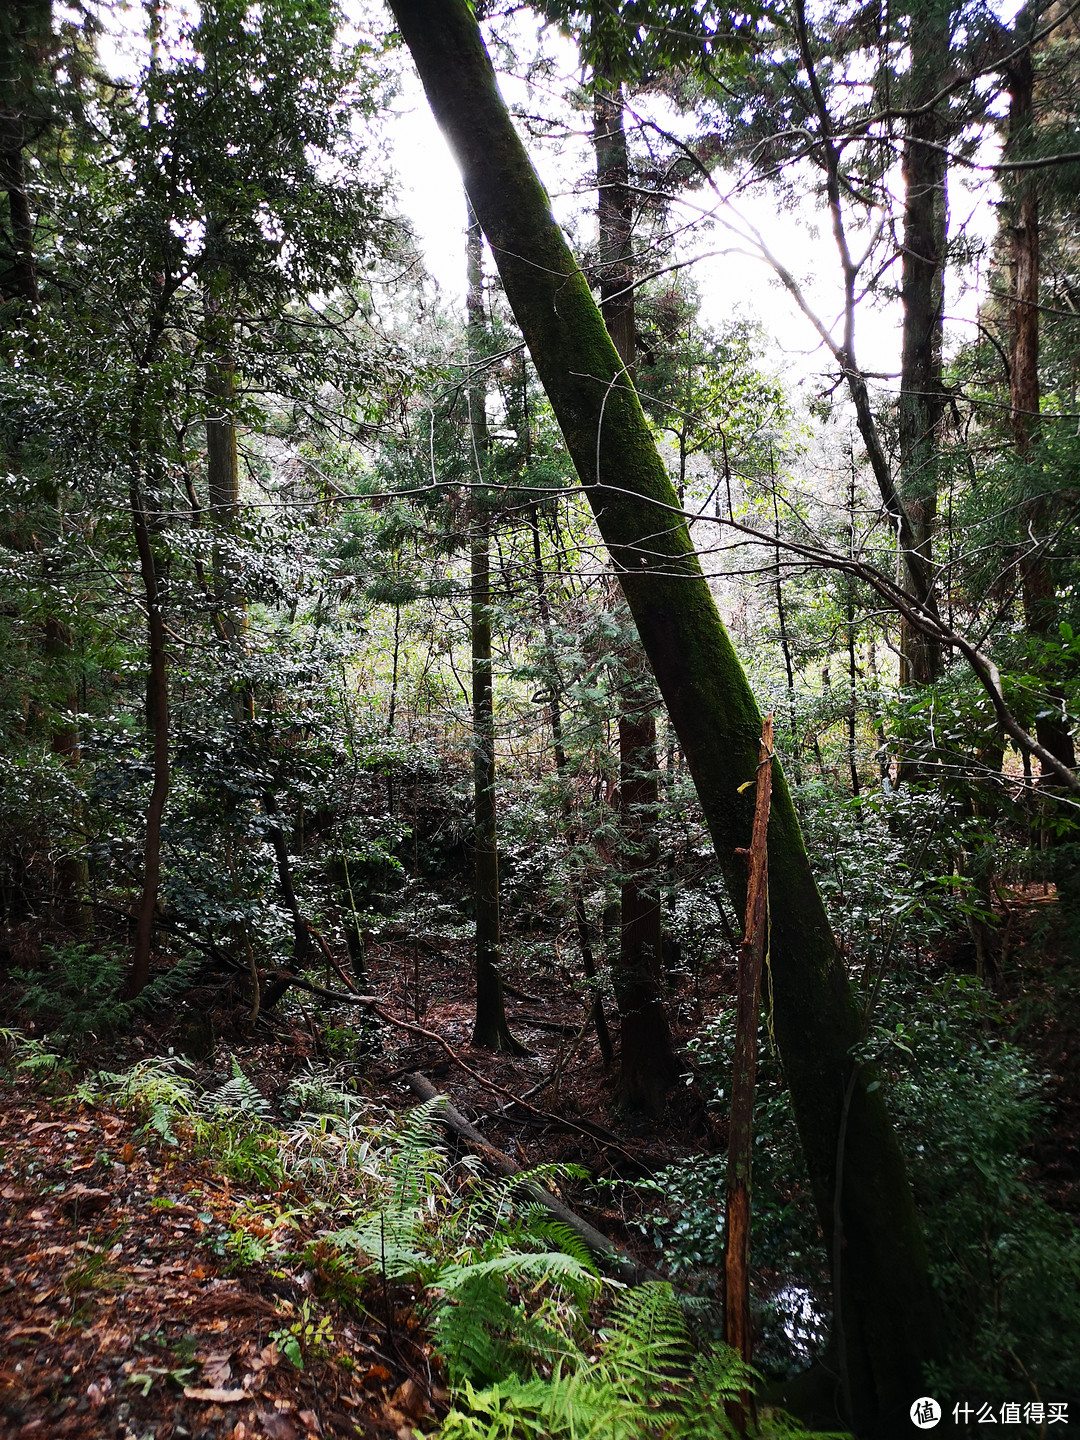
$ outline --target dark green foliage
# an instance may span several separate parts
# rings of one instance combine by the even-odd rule
[[[995,1005],[975,980],[960,978],[920,991],[888,981],[865,1053],[878,1063],[889,1096],[931,1248],[933,1280],[949,1321],[950,1355],[937,1371],[940,1389],[1007,1400],[1027,1376],[1045,1396],[1066,1398],[1080,1385],[1075,1337],[1080,1331],[1080,1239],[1069,1219],[1050,1208],[1029,1182],[1025,1152],[1045,1120],[1041,1088],[1022,1052],[1005,1038]],[[759,1312],[764,1331],[760,1364],[783,1375],[805,1365],[827,1338],[828,1300],[826,1253],[805,1188],[791,1180],[790,1150],[796,1140],[790,1109],[764,1027],[759,1042],[759,1088],[755,1122],[752,1256],[759,1273]],[[707,1282],[723,1269],[723,1216],[715,1197],[723,1192],[725,1157],[700,1156],[663,1174],[648,1190],[666,1201],[651,1223],[674,1273]],[[705,1031],[696,1048],[695,1067],[717,1104],[723,1105],[733,1049],[733,1026],[724,1018]]]
[[[67,1046],[85,1045],[95,1040],[111,1038],[138,1019],[158,1019],[175,1008],[177,997],[190,985],[196,966],[192,961],[179,961],[167,971],[155,977],[134,1002],[122,998],[125,960],[116,953],[99,953],[91,945],[74,943],[44,951],[42,965],[32,970],[14,969],[10,974],[18,987],[17,1004],[45,1033]]]
[[[1030,1185],[1024,1151],[1046,1121],[1041,1085],[1021,1051],[1000,1035],[993,1004],[976,983],[963,979],[945,981],[914,1006],[889,997],[880,1031],[889,1046],[892,1094],[918,1200],[933,1247],[935,1281],[949,1311],[952,1354],[945,1373],[954,1392],[977,1391],[999,1401],[1011,1398],[1026,1378],[1047,1398],[1064,1399],[1080,1393],[1080,1361],[1074,1339],[1080,1332],[1080,1235],[1067,1216],[1054,1212]]]

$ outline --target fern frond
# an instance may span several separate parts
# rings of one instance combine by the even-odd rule
[[[38,1076],[50,1073],[63,1066],[62,1057],[49,1050],[41,1041],[26,1036],[16,1029],[0,1029],[0,1043],[9,1049],[9,1055],[5,1058],[10,1060],[15,1070]]]
[[[647,1400],[673,1378],[688,1372],[694,1358],[694,1348],[684,1314],[669,1282],[654,1282],[623,1291],[615,1300],[604,1334],[603,1368],[632,1394]]]
[[[524,1382],[504,1381],[480,1391],[466,1381],[462,1393],[463,1407],[450,1412],[439,1432],[443,1440],[512,1440],[524,1440],[531,1435],[546,1440],[637,1440],[650,1432],[651,1412],[618,1392],[614,1387],[578,1373],[565,1374],[558,1367],[550,1380],[535,1378]]]
[[[540,1253],[509,1253],[466,1265],[450,1264],[439,1271],[436,1283],[451,1297],[474,1277],[481,1275],[498,1275],[520,1282],[531,1282],[535,1289],[546,1283],[559,1286],[575,1296],[586,1299],[598,1293],[603,1283],[593,1269],[583,1264],[575,1257],[562,1251],[549,1251]]]
[[[505,1276],[491,1272],[472,1272],[457,1286],[453,1299],[446,1298],[434,1309],[430,1324],[437,1347],[445,1358],[451,1383],[456,1386],[468,1382],[489,1384],[517,1371],[508,1336],[513,1331],[523,1312],[509,1302]]]
[[[182,1062],[172,1056],[150,1058],[140,1061],[128,1071],[120,1074],[101,1073],[97,1078],[105,1093],[114,1096],[119,1104],[132,1106],[148,1116],[146,1128],[157,1133],[165,1143],[174,1146],[178,1143],[173,1124],[180,1115],[193,1115],[198,1106],[193,1079],[181,1071]]]
[[[557,1188],[557,1182],[570,1179],[589,1179],[589,1172],[580,1165],[569,1162],[541,1162],[530,1168],[492,1182],[489,1186],[489,1194],[501,1201],[510,1201],[515,1193],[533,1185],[549,1188]]]
[[[271,1108],[254,1083],[242,1070],[237,1060],[232,1058],[232,1077],[218,1088],[204,1096],[200,1107],[208,1114],[223,1114],[229,1116],[239,1116],[266,1122],[271,1119]]]
[[[537,1204],[528,1207],[522,1216],[523,1231],[526,1237],[549,1251],[557,1250],[574,1258],[585,1269],[599,1278],[600,1272],[592,1253],[581,1237],[567,1225],[553,1216],[544,1206]]]
[[[405,1125],[397,1141],[397,1147],[390,1164],[390,1171],[395,1187],[395,1197],[398,1205],[414,1205],[423,1199],[438,1175],[445,1169],[445,1149],[441,1142],[441,1133],[438,1128],[438,1116],[446,1102],[445,1097],[435,1096],[415,1107],[409,1114]]]
[[[690,1375],[673,1400],[677,1415],[671,1434],[673,1440],[734,1440],[738,1432],[726,1417],[725,1403],[754,1388],[757,1376],[736,1352],[722,1344],[695,1359]]]
[[[396,1280],[426,1280],[432,1268],[427,1247],[423,1244],[426,1218],[425,1212],[415,1207],[394,1207],[370,1213],[352,1225],[329,1235],[325,1238],[338,1249],[351,1251],[365,1257],[369,1263],[385,1271],[387,1277]]]

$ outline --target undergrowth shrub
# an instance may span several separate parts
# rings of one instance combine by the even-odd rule
[[[195,963],[180,959],[170,970],[153,978],[136,999],[126,1000],[122,995],[126,974],[126,963],[115,953],[98,951],[92,945],[75,943],[43,950],[44,966],[32,969],[13,969],[12,977],[19,989],[15,1005],[47,1033],[66,1046],[75,1046],[95,1038],[114,1036],[139,1018],[153,1015],[190,984]]]
[[[911,1010],[898,995],[887,997],[885,1026],[903,1008],[909,1056],[893,1047],[885,1066],[891,1105],[905,1150],[954,1351],[941,1381],[957,1394],[974,1393],[999,1403],[1037,1386],[1042,1399],[1067,1399],[1080,1393],[1080,1233],[1067,1217],[1053,1210],[1032,1186],[1024,1151],[1044,1119],[1043,1083],[1021,1050],[998,1033],[993,999],[972,979],[951,976]]]
[[[974,978],[955,976],[921,991],[894,978],[884,982],[862,1056],[877,1067],[906,1157],[953,1352],[937,1380],[942,1391],[1003,1401],[1036,1385],[1044,1399],[1080,1394],[1080,1233],[1037,1194],[1028,1176],[1024,1152],[1043,1119],[1042,1085],[1020,1048],[1005,1039],[994,1000]],[[756,1273],[755,1318],[760,1334],[755,1358],[768,1371],[788,1375],[819,1353],[827,1338],[827,1262],[808,1185],[792,1158],[801,1152],[781,1073],[763,1026],[759,1039],[759,1079],[755,1112],[752,1252]],[[645,1189],[665,1200],[647,1220],[673,1274],[708,1294],[723,1265],[726,1156],[695,1156],[668,1169]],[[734,1044],[734,1020],[725,1015],[706,1027],[694,1046],[698,1077],[712,1103],[725,1104]]]

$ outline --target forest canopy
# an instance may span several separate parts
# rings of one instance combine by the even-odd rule
[[[5,1201],[40,1207],[11,1227],[11,1276],[65,1250],[33,1234],[68,1214],[88,1255],[163,1264],[137,1219],[128,1242],[103,1213],[157,1190],[181,1151],[238,1194],[200,1207],[188,1284],[241,1283],[281,1325],[203,1341],[184,1310],[146,1322],[148,1348],[84,1377],[69,1396],[0,1369],[11,1434],[99,1435],[127,1422],[118,1387],[143,1382],[138,1423],[157,1436],[321,1434],[907,1436],[914,1426],[1043,1434],[1080,1391],[1079,1086],[1080,861],[1078,507],[1080,36],[1069,6],[783,4],[728,11],[708,3],[239,0],[129,8],[13,0],[0,19],[0,977],[9,1016],[2,1083],[12,1130]],[[130,1280],[85,1284],[77,1263],[37,1289],[71,1306],[43,1327],[0,1305],[0,1324],[69,1374]],[[103,1131],[97,1159],[28,1160],[21,1150],[58,1115]],[[435,212],[434,168],[460,190],[460,218]]]

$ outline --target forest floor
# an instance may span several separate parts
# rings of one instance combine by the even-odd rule
[[[434,1429],[448,1399],[424,1330],[422,1296],[384,1282],[349,1296],[310,1261],[321,1218],[309,1195],[287,1181],[271,1193],[256,1177],[229,1179],[209,1156],[167,1142],[137,1113],[76,1084],[75,1074],[0,1073],[0,1440],[99,1440],[305,1440],[309,1437],[410,1436]],[[195,1083],[209,1091],[227,1081],[234,1061],[272,1104],[312,1060],[331,1065],[386,1111],[411,1108],[406,1075],[421,1071],[497,1146],[523,1166],[554,1159],[583,1165],[595,1179],[640,1179],[687,1155],[724,1147],[724,1117],[706,1110],[693,1083],[674,1088],[663,1116],[633,1121],[616,1107],[574,976],[543,936],[523,936],[509,947],[511,985],[528,997],[507,1000],[511,1028],[530,1050],[524,1057],[496,1056],[472,1048],[468,941],[444,937],[391,939],[370,948],[368,991],[411,1028],[382,1027],[367,1055],[355,1045],[360,1010],[345,1004],[316,1011],[309,995],[249,1030],[243,997],[226,986],[196,994],[172,1021],[97,1049],[81,1069],[118,1071],[152,1055],[188,1049],[193,1019],[211,1015],[214,1048],[188,1065]],[[1059,1209],[1080,1214],[1080,990],[1075,967],[1046,942],[1058,923],[1052,894],[1003,897],[999,999],[1048,1081],[1050,1120],[1029,1158],[1046,1196]],[[657,1261],[629,1189],[585,1183],[565,1192],[570,1205],[644,1264]],[[731,965],[700,981],[688,975],[670,998],[677,1041],[684,1041],[732,988]],[[291,1227],[288,1263],[227,1244],[238,1217],[255,1239]],[[290,1334],[304,1340],[303,1369],[284,1353]],[[528,1109],[506,1101],[534,1090]]]
[[[408,1437],[444,1394],[427,1359],[411,1294],[397,1290],[366,1297],[363,1311],[343,1308],[305,1267],[239,1259],[222,1244],[242,1210],[249,1230],[260,1212],[288,1213],[294,1254],[315,1239],[316,1215],[306,1215],[304,1195],[236,1184],[216,1174],[213,1164],[149,1139],[132,1112],[49,1094],[35,1081],[25,1078],[0,1084],[0,1197],[0,1433],[4,1440],[112,1440],[240,1440],[387,1435]],[[282,1340],[298,1322],[320,1336],[299,1370],[283,1353]]]

